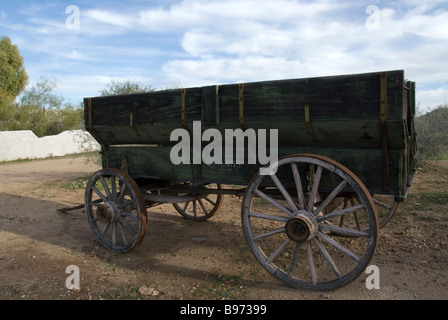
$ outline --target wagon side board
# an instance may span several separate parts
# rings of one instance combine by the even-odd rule
[[[216,182],[245,185],[262,164],[192,164],[174,165],[170,159],[170,150],[177,143],[169,138],[173,130],[181,128],[193,133],[193,121],[200,121],[202,132],[211,128],[217,129],[224,137],[226,129],[278,130],[279,156],[304,152],[325,155],[345,165],[361,178],[372,193],[383,193],[395,195],[399,199],[405,196],[412,180],[414,165],[413,161],[416,150],[416,138],[413,123],[415,112],[415,83],[405,80],[403,70],[348,75],[221,85],[161,91],[130,95],[88,98],[84,99],[86,128],[102,146],[103,167],[126,168],[132,177],[147,177],[157,179],[203,182]]]

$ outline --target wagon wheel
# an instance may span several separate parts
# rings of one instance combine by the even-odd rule
[[[373,200],[377,210],[379,221],[379,229],[383,228],[393,217],[397,211],[399,204],[394,198],[395,197],[380,195],[374,195]],[[344,208],[348,205],[354,205],[358,203],[357,197],[352,197],[344,199]],[[340,216],[339,226],[343,227],[345,216]],[[356,211],[352,213],[352,219],[357,220]]]
[[[183,203],[174,203],[173,205],[176,210],[185,218],[189,220],[197,221],[206,220],[210,218],[218,212],[222,205],[224,198],[223,194],[212,194],[214,193],[206,194],[205,193],[198,195],[197,199]],[[222,189],[221,184],[216,184],[216,189]]]
[[[349,170],[340,164],[324,156],[305,154],[296,154],[279,159],[277,173],[272,176],[256,174],[247,187],[242,206],[242,222],[245,235],[252,252],[266,270],[278,279],[295,288],[318,290],[332,290],[345,285],[357,278],[368,265],[375,252],[378,236],[378,217],[372,197],[361,181]],[[337,197],[342,196],[343,189],[349,189],[357,194],[361,204],[340,209],[329,210],[329,204]],[[337,224],[339,217],[349,214],[357,210],[358,221],[366,231],[359,231],[356,225],[340,227]],[[321,202],[316,202],[321,189],[325,189],[326,198]],[[309,192],[306,192],[307,175],[312,178],[309,182]],[[281,192],[279,197],[272,196],[275,191]],[[267,185],[275,186],[262,189]],[[312,171],[308,175],[305,171]]]
[[[399,206],[399,202],[397,202],[394,198],[394,197],[387,196],[375,195],[373,199],[376,205],[379,218],[379,224],[380,228],[384,227],[393,217],[397,211]]]
[[[85,193],[85,208],[88,220],[93,232],[102,245],[108,249],[115,252],[125,252],[129,251],[135,247],[143,240],[146,230],[147,213],[144,199],[142,193],[133,179],[126,173],[118,169],[108,168],[96,172],[90,179],[87,185]]]

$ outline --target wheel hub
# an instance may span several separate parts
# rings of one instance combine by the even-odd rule
[[[318,225],[317,221],[313,215],[305,211],[300,211],[293,217],[288,220],[285,226],[285,232],[289,239],[298,243],[303,243],[310,240],[316,236],[318,229]]]
[[[119,216],[119,211],[113,202],[107,202],[102,205],[99,205],[96,211],[98,220],[103,223],[107,223],[115,221],[117,221]]]

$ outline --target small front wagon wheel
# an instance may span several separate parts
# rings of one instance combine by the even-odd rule
[[[193,200],[186,201],[185,203],[174,203],[173,205],[177,212],[181,214],[185,219],[195,221],[203,221],[208,219],[215,215],[220,209],[222,205],[224,199],[224,195],[217,193],[211,193],[209,194],[200,194]],[[222,188],[221,184],[216,184],[215,186],[217,190],[221,190]],[[178,196],[189,195],[188,194],[178,194]],[[211,186],[213,189],[214,185]]]
[[[140,190],[134,180],[127,174],[120,170],[112,168],[108,168],[96,172],[90,179],[87,185],[85,193],[85,208],[88,220],[94,234],[103,246],[114,252],[125,252],[129,251],[135,247],[143,240],[146,230],[147,213],[144,198]]]
[[[312,290],[333,290],[348,284],[356,278],[365,270],[374,254],[377,245],[379,224],[375,205],[371,196],[364,184],[350,171],[339,163],[323,156],[307,154],[296,154],[279,159],[277,173],[270,175],[255,174],[248,186],[242,204],[242,222],[247,241],[254,255],[265,269],[276,278],[293,287]],[[332,205],[338,198],[355,193],[360,203],[342,208]],[[342,227],[338,224],[340,216],[349,215],[356,211],[358,219],[353,225],[346,224]]]

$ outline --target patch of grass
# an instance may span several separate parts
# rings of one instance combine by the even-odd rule
[[[145,298],[146,297],[139,293],[139,287],[135,286],[130,287],[126,285],[120,285],[120,286],[114,289],[109,291],[105,294],[105,298],[108,299],[129,300],[144,300]]]
[[[22,163],[31,162],[42,161],[52,159],[74,159],[80,157],[85,157],[87,162],[91,162],[101,164],[101,157],[99,152],[95,151],[96,152],[87,152],[76,154],[72,154],[61,156],[50,156],[46,158],[28,158],[6,161],[0,161],[0,165],[7,164]]]
[[[87,176],[81,177],[71,181],[69,181],[60,186],[62,187],[62,188],[70,190],[74,190],[85,189],[90,178],[90,175]]]
[[[448,204],[448,192],[430,192],[426,193],[422,193],[421,196],[421,201],[426,203],[433,204],[439,204],[441,205]]]

